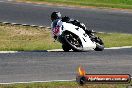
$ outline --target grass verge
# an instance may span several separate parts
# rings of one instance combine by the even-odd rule
[[[129,84],[89,84],[82,86],[79,85],[75,82],[50,82],[48,83],[36,83],[22,84],[14,84],[8,85],[10,84],[6,85],[0,85],[0,88],[127,88],[128,85],[131,85]]]
[[[39,50],[43,50],[56,49],[61,48],[61,44],[58,42],[53,42],[53,38],[52,40],[50,30],[44,28],[30,27],[17,25],[3,24],[1,22],[0,27],[0,51],[6,51],[13,50],[24,51]],[[102,38],[104,42],[106,47],[113,47],[128,46],[132,46],[132,34],[126,34],[116,33],[110,34],[112,33],[104,33],[102,34],[98,33],[97,35],[101,37]]]
[[[50,3],[60,5],[60,4],[64,5],[68,5],[81,6],[88,6],[103,7],[117,8],[132,9],[132,0],[18,0],[16,1],[21,1],[28,2],[26,1],[30,2],[29,1],[33,2],[46,3]]]
[[[107,48],[112,47],[117,47],[128,46],[132,46],[132,34],[118,33],[100,33],[102,34],[98,33],[97,35],[104,41],[105,47],[109,47]]]
[[[51,38],[50,31],[48,29],[42,28],[33,27],[23,26],[16,26],[8,24],[9,25],[1,24],[0,25],[0,50],[6,51],[11,50],[25,51],[34,50],[45,50],[57,48],[61,48],[60,45],[61,47],[60,43],[56,42],[53,42],[53,39]]]

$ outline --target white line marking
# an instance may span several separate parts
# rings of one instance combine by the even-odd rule
[[[8,0],[10,2],[14,0]]]
[[[19,51],[0,51],[0,53],[17,53]]]
[[[73,79],[71,80],[55,80],[43,81],[36,81],[24,82],[16,82],[4,83],[0,83],[1,84],[22,84],[35,83],[41,83],[54,82],[73,82],[77,80]]]
[[[10,24],[16,25],[18,23],[12,23]]]
[[[8,22],[1,22],[5,24],[11,24]]]
[[[106,49],[123,49],[128,48],[132,48],[132,46],[125,46],[121,47],[117,47],[105,48]]]
[[[29,25],[32,27],[39,27],[36,25]]]
[[[55,82],[75,82],[76,80],[77,79],[74,79],[70,80],[55,80],[43,81],[36,81],[24,82],[16,82],[4,83],[0,83],[1,84],[22,84],[35,83],[42,83]],[[132,80],[132,77],[131,78]]]
[[[47,27],[41,26],[37,26],[41,28],[45,28]]]
[[[54,49],[50,50],[46,50],[49,52],[56,51],[63,51],[63,49]]]
[[[123,49],[128,48],[132,48],[132,46],[124,46],[122,47],[117,47],[105,48],[106,49],[114,49],[112,50],[117,49]],[[46,50],[49,52],[58,51],[63,51],[63,49],[54,49],[50,50]]]
[[[28,26],[28,24],[21,24],[24,26]]]
[[[128,48],[132,48],[132,46],[124,46],[122,47],[117,47],[105,48],[106,49],[114,49],[112,50],[117,49],[123,49]],[[0,51],[0,53],[18,53],[19,51]],[[46,50],[49,52],[58,51],[63,51],[63,49],[54,49],[50,50]],[[24,52],[23,50],[22,52]],[[20,52],[21,52],[22,51],[20,51]],[[30,52],[30,51],[29,50],[29,52]]]

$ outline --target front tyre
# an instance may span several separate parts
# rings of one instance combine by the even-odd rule
[[[63,43],[62,48],[65,52],[70,52],[68,51],[72,49],[68,46],[64,44]]]
[[[80,38],[76,35],[70,32],[65,32],[63,36],[64,36],[64,38],[66,45],[69,45],[67,46],[71,47],[72,50],[76,52],[83,51],[82,44]]]

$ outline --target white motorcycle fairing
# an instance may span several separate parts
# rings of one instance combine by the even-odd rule
[[[83,29],[70,23],[63,22],[62,25],[62,27],[60,29],[60,35],[64,34],[63,33],[63,32],[68,31],[72,33],[73,33],[79,37],[82,43],[83,50],[91,50],[92,48],[92,50],[96,48],[96,43],[91,41],[91,40],[88,35],[87,35]]]

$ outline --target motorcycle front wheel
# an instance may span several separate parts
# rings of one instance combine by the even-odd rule
[[[74,51],[76,52],[83,51],[82,43],[81,42],[80,38],[76,35],[70,32],[65,32],[63,36],[64,36],[65,43],[68,47],[69,48],[70,48]],[[65,50],[64,49],[64,51],[65,51]]]
[[[65,52],[69,52],[71,49],[68,45],[64,44],[63,43],[62,48]]]

